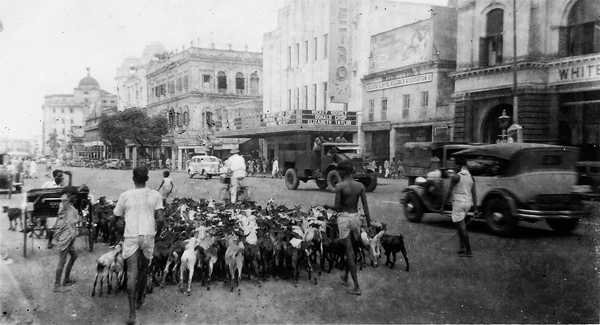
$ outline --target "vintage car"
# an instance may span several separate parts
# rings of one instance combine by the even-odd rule
[[[569,232],[575,229],[580,219],[588,217],[591,213],[582,203],[577,190],[578,175],[575,168],[579,150],[571,147],[524,143],[498,144],[469,146],[453,154],[467,158],[468,167],[476,182],[477,196],[477,204],[491,231],[497,235],[506,236],[514,234],[518,221],[536,222],[544,219],[552,229],[561,232]],[[450,184],[451,166],[442,164],[442,168],[436,173],[438,177],[418,178],[415,183],[404,190],[405,196],[401,201],[407,219],[412,222],[420,222],[424,213],[444,211],[445,215],[451,213],[451,201],[445,207],[441,206]],[[447,159],[443,163],[452,161]]]
[[[106,168],[111,169],[120,169],[121,161],[121,160],[115,158],[105,159],[106,164]]]
[[[2,153],[0,156],[0,192],[7,193],[9,200],[13,192],[21,193],[24,185],[24,172],[18,172],[15,165],[11,165],[10,155],[6,153]]]
[[[198,155],[192,157],[188,165],[188,175],[192,178],[197,175],[205,176],[206,179],[209,179],[216,175],[220,175],[219,171],[220,165],[218,158],[213,156],[203,155]]]

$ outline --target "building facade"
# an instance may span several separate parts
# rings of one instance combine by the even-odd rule
[[[600,159],[596,149],[600,141],[600,50],[600,6],[596,0],[558,0],[554,1],[532,0],[519,1],[515,19],[514,2],[509,0],[463,0],[458,2],[457,71],[451,75],[455,80],[455,126],[454,139],[459,140],[490,143],[498,142],[501,131],[497,120],[503,111],[512,118],[512,122],[521,126],[523,142],[555,143],[583,147],[582,159]]]
[[[454,90],[453,81],[447,74],[454,71],[456,62],[456,9],[447,7],[430,7],[430,18],[372,36],[371,41],[371,55],[369,59],[369,74],[364,76],[363,115],[361,130],[365,136],[365,154],[380,164],[392,157],[402,160],[405,142],[422,141],[449,141],[454,117],[454,107],[451,96]]]
[[[157,61],[150,61],[146,73],[148,94],[147,115],[162,115],[168,118],[170,131],[163,141],[162,147],[153,149],[155,154],[159,154],[176,162],[177,168],[181,169],[185,160],[189,160],[193,154],[209,153],[224,159],[230,150],[238,147],[242,139],[217,139],[214,132],[223,125],[226,129],[228,121],[245,115],[249,112],[262,112],[262,53],[192,47],[179,53],[162,57]],[[127,150],[134,160],[139,154],[133,146]]]

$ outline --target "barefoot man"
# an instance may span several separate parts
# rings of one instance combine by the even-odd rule
[[[342,240],[344,244],[346,252],[346,258],[345,275],[339,275],[344,285],[348,286],[348,273],[351,274],[354,284],[354,288],[346,292],[355,295],[361,295],[361,291],[358,282],[354,255],[353,244],[360,239],[360,229],[362,222],[361,217],[358,212],[358,201],[361,200],[368,228],[370,225],[370,215],[366,195],[366,191],[364,185],[354,180],[351,176],[354,167],[350,161],[342,161],[336,168],[341,177],[342,181],[335,186],[335,206],[324,205],[324,208],[341,212],[337,219],[340,240]]]

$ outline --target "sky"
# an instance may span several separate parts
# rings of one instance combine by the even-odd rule
[[[3,27],[0,37],[0,138],[30,139],[42,132],[42,110],[44,96],[54,94],[71,94],[81,79],[87,75],[86,68],[90,67],[90,75],[98,81],[102,89],[116,94],[115,79],[117,68],[129,56],[141,57],[144,48],[151,42],[160,42],[170,51],[189,47],[192,40],[195,46],[208,47],[214,42],[216,48],[227,49],[230,43],[234,50],[243,50],[247,44],[249,51],[261,52],[263,34],[277,28],[277,11],[285,5],[285,0],[125,0],[1,0],[0,5],[0,21]],[[447,0],[412,0],[409,2],[445,5]]]

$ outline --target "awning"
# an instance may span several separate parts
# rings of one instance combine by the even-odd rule
[[[88,141],[83,143],[84,147],[89,147],[100,146],[104,146],[103,142],[101,141]]]

